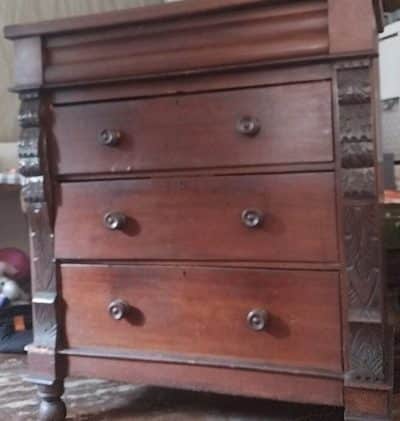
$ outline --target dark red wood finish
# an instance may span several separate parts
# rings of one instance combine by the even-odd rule
[[[69,372],[76,376],[90,376],[94,378],[98,377],[100,370],[104,377],[121,381],[130,382],[134,379],[137,384],[156,385],[167,387],[192,389],[198,391],[210,391],[229,394],[280,400],[294,402],[343,406],[343,379],[329,379],[316,376],[306,376],[300,373],[295,375],[282,373],[265,373],[257,371],[209,367],[194,365],[180,365],[168,363],[158,363],[142,361],[127,361],[123,359],[75,356],[73,352],[67,354],[63,361],[68,362]]]
[[[16,55],[15,90],[22,93],[20,167],[27,180],[23,194],[31,225],[35,338],[29,349],[30,380],[40,385],[40,421],[62,421],[66,416],[61,398],[64,376],[76,374],[283,400],[345,406],[346,421],[391,420],[391,335],[387,323],[379,228],[380,167],[376,31],[383,26],[380,0],[190,0],[162,6],[7,28],[5,34],[15,42]],[[253,305],[270,305],[274,338],[248,329],[243,315]],[[140,324],[108,319],[122,316],[131,303],[146,316]],[[98,136],[103,129],[113,138],[121,134],[119,146],[98,145]],[[249,127],[239,119],[254,118]],[[129,333],[138,331],[138,345]],[[259,321],[266,316],[255,309]]]
[[[338,258],[334,186],[334,175],[330,173],[309,173],[305,174],[284,174],[205,177],[190,177],[102,182],[66,183],[61,186],[56,221],[55,253],[59,259],[210,260],[247,260],[317,262],[335,262]],[[121,229],[113,231],[104,226],[103,217],[110,212],[120,212],[126,216],[126,222]],[[249,228],[243,224],[242,213],[247,209],[257,210],[264,215],[260,226]]]
[[[70,265],[61,267],[62,287],[62,297],[65,304],[65,331],[68,347],[77,348],[99,347],[124,348],[170,354],[187,354],[188,359],[198,355],[257,361],[261,363],[330,370],[338,373],[342,372],[341,353],[338,275],[334,273],[273,271],[232,269],[214,269],[186,267],[79,266]],[[125,300],[131,308],[126,317],[116,322],[108,313],[108,304],[117,299]],[[247,321],[248,314],[255,309],[264,309],[268,314],[265,328],[260,331],[252,330]],[[90,300],[82,307],[80,296],[90,296]]]
[[[133,171],[258,165],[265,164],[333,162],[332,120],[330,99],[331,91],[330,82],[309,83],[233,91],[122,102],[56,107],[54,113],[54,139],[57,145],[56,158],[58,174],[113,173],[129,173]],[[120,131],[120,139],[116,145],[110,147],[99,142],[100,133],[106,129]],[[257,119],[260,127],[257,133],[248,135],[240,133],[238,125],[245,118]]]

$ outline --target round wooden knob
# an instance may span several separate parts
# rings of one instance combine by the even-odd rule
[[[99,136],[99,143],[106,146],[116,146],[120,143],[121,135],[120,131],[113,129],[104,129],[106,130],[102,130]]]
[[[258,227],[262,225],[264,219],[264,215],[260,210],[254,209],[246,209],[242,212],[241,219],[243,224],[248,228],[254,228]]]
[[[264,330],[267,324],[268,320],[268,314],[266,310],[259,309],[255,309],[250,311],[247,317],[247,321],[250,328],[255,331],[260,331]]]
[[[130,310],[130,307],[128,303],[123,300],[117,299],[109,304],[108,309],[108,311],[111,317],[115,320],[121,320],[127,316]]]
[[[237,123],[237,130],[240,134],[251,137],[257,135],[259,132],[261,128],[261,124],[259,120],[257,118],[248,116],[243,116],[245,117],[240,118],[238,122]]]
[[[108,212],[104,217],[104,223],[106,227],[107,228],[111,230],[118,230],[122,229],[125,225],[127,220],[127,217],[123,214],[119,212]]]

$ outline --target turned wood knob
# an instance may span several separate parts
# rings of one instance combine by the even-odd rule
[[[107,228],[111,230],[121,230],[125,225],[127,221],[127,217],[122,213],[118,212],[108,212],[104,217],[104,223],[106,227]]]
[[[123,319],[124,318],[129,314],[130,308],[129,304],[123,300],[119,299],[116,300],[111,302],[108,307],[108,311],[110,315],[113,319],[118,321]]]
[[[243,225],[248,228],[254,228],[258,227],[262,225],[264,219],[264,215],[262,211],[255,209],[245,209],[242,213],[241,218]]]
[[[236,127],[238,132],[243,135],[251,137],[257,135],[259,132],[261,128],[261,124],[259,120],[257,118],[248,116],[244,116],[238,120],[237,125]]]
[[[98,139],[100,144],[107,146],[116,146],[119,144],[121,137],[121,132],[117,130],[113,129],[106,129],[101,131]]]
[[[260,331],[264,330],[267,324],[268,320],[268,313],[266,310],[258,309],[254,309],[249,312],[247,317],[247,321],[248,325],[252,330],[256,331]]]

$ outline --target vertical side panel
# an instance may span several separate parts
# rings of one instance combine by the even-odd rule
[[[22,101],[18,120],[21,127],[21,133],[19,141],[19,161],[20,173],[26,177],[26,181],[22,191],[23,198],[30,227],[30,236],[32,279],[34,338],[34,343],[28,346],[30,365],[30,372],[29,377],[33,382],[43,384],[52,384],[56,381],[57,375],[55,356],[57,345],[57,326],[56,307],[57,291],[54,255],[54,236],[53,232],[50,179],[46,156],[47,149],[45,128],[42,122],[42,113],[46,105],[39,91],[25,91],[19,95]]]
[[[358,389],[361,395],[365,390],[385,392],[389,397],[390,387],[390,353],[386,346],[387,341],[386,320],[384,301],[384,284],[382,271],[379,192],[377,172],[379,152],[376,147],[376,137],[377,131],[374,94],[375,90],[372,65],[372,60],[362,60],[341,62],[336,65],[339,118],[339,126],[341,170],[341,187],[343,204],[344,236],[347,294],[347,327],[348,357],[345,384],[347,389],[351,388],[353,396]],[[356,416],[378,415],[384,418],[389,415],[389,407],[385,406],[381,414],[371,414],[366,401],[364,409],[359,400],[348,399],[346,419],[352,419]]]

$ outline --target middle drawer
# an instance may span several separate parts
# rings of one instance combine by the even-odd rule
[[[335,192],[335,178],[333,173],[298,173],[288,174],[175,178],[67,183],[61,184],[60,203],[57,212],[55,250],[57,258],[72,259],[205,260],[324,262],[335,262],[339,259],[336,232]]]

